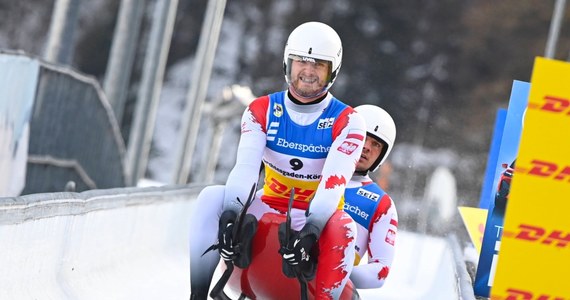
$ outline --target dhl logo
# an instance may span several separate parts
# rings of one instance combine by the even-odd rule
[[[570,298],[558,297],[545,294],[536,295],[531,291],[524,290],[512,288],[507,288],[507,294],[505,298],[494,295],[491,296],[491,300],[566,300],[570,299]]]
[[[271,191],[278,195],[289,198],[293,189],[294,191],[295,200],[305,201],[309,201],[309,200],[316,190],[311,189],[304,189],[296,187],[292,188],[278,181],[276,178],[272,177],[267,180],[267,185]]]
[[[561,248],[567,247],[570,242],[570,232],[565,232],[561,230],[553,230],[551,231],[541,227],[527,224],[519,224],[518,229],[520,230],[517,232],[513,232],[503,231],[503,237],[513,237],[516,239],[532,242],[540,243],[546,245],[552,245]]]
[[[570,166],[560,166],[555,163],[537,159],[533,159],[531,162],[532,167],[528,168],[517,165],[515,168],[515,173],[524,173],[541,177],[551,178],[555,180],[565,180],[570,183]]]
[[[570,99],[546,95],[543,99],[544,101],[542,105],[535,103],[529,103],[528,107],[532,109],[537,109],[549,112],[558,113],[563,113],[570,116]]]

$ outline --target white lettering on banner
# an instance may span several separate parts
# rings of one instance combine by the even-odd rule
[[[326,129],[332,127],[335,119],[333,116],[332,118],[328,118],[320,119],[318,123],[317,129]]]
[[[493,255],[492,262],[489,274],[489,276],[487,284],[489,287],[493,286],[494,278],[496,270],[498,258],[498,253],[500,249],[500,247],[501,241],[497,241],[496,240],[494,249],[495,253]]]
[[[501,236],[503,228],[503,226],[495,225],[496,231],[496,237],[498,240]]]
[[[377,202],[379,198],[379,194],[374,193],[366,190],[362,188],[359,188],[358,192],[357,190],[357,195],[359,195],[365,197],[374,201]]]
[[[344,210],[347,211],[351,212],[361,217],[366,220],[368,220],[369,214],[364,211],[360,209],[360,207],[348,204],[349,203],[345,203],[344,206]]]
[[[495,253],[493,255],[492,261],[489,273],[489,276],[487,284],[489,287],[493,286],[494,278],[496,270],[498,258],[498,253],[500,249],[501,241],[496,239],[494,249]],[[504,226],[501,226],[495,225],[496,231],[496,237],[497,239],[501,238],[503,227]]]
[[[300,150],[302,152],[323,153],[327,153],[330,149],[330,147],[326,147],[321,145],[305,144],[297,143],[293,142],[289,142],[282,138],[278,138],[277,146],[288,148],[296,150]]]

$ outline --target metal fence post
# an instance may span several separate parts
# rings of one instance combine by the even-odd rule
[[[120,5],[119,12],[109,59],[107,65],[103,87],[109,101],[119,124],[121,123],[127,93],[128,85],[132,70],[136,47],[138,40],[143,9],[146,1],[142,0],[122,0]]]
[[[127,151],[127,176],[129,185],[136,185],[138,179],[142,178],[146,170],[158,105],[167,58],[171,40],[178,0],[160,0],[156,2],[157,7],[154,11],[153,22],[144,63],[144,68],[136,106],[134,119],[129,138],[129,143]]]
[[[53,11],[44,56],[45,60],[53,63],[70,64],[73,56],[73,39],[78,16],[78,12],[81,0],[56,0]]]
[[[547,43],[545,51],[545,58],[554,58],[560,30],[566,4],[566,0],[556,0],[555,7],[553,12],[553,16],[551,21]]]
[[[203,103],[205,99],[210,76],[224,13],[226,2],[225,0],[210,0],[207,7],[206,14],[202,27],[198,49],[194,62],[193,70],[191,80],[191,87],[187,96],[187,103],[183,114],[181,131],[180,135],[181,139],[178,145],[174,166],[175,170],[173,178],[174,183],[183,184],[187,183],[190,172],[191,163],[200,122]]]

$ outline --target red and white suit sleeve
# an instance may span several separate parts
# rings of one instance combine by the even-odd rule
[[[229,175],[225,187],[223,211],[230,209],[237,212],[243,207],[237,200],[238,196],[242,203],[246,201],[253,184],[258,182],[261,163],[263,154],[266,144],[266,129],[267,109],[269,101],[269,96],[264,96],[254,100],[243,113],[241,123],[241,134],[237,152],[236,163]]]
[[[368,263],[360,265],[354,267],[352,272],[350,278],[356,288],[366,289],[371,288],[379,288],[383,286],[388,275],[393,261],[395,250],[395,242],[397,230],[398,218],[396,209],[394,203],[387,194],[382,197],[381,202],[376,211],[374,217],[374,221],[371,226],[369,234],[368,253]],[[386,210],[385,205],[383,208],[382,201],[391,206]]]
[[[310,203],[309,214],[307,222],[317,226],[321,231],[329,219],[338,208],[340,200],[343,195],[347,183],[350,179],[355,169],[356,164],[361,154],[366,134],[364,119],[351,108],[347,108],[339,117],[333,126],[333,136],[336,136],[331,146],[323,167],[321,180],[313,198]]]

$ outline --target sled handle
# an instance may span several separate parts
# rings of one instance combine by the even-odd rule
[[[290,230],[291,232],[291,213],[292,205],[294,201],[294,187],[291,191],[291,194],[289,199],[287,212],[286,217],[285,240],[285,241],[289,241],[291,235]],[[307,283],[301,271],[294,267],[294,271],[300,284],[301,300],[307,300],[308,298]]]
[[[220,294],[223,290],[229,279],[234,269],[234,264],[230,261],[225,261],[227,269],[224,272],[221,277],[216,284],[212,289],[210,293],[210,297],[216,299]]]
[[[241,226],[246,214],[249,207],[253,201],[257,184],[254,182],[250,191],[247,201],[243,205],[242,209],[234,225],[233,238],[234,236],[232,243],[239,239],[241,232]],[[227,283],[234,269],[234,265],[232,261],[225,261],[227,269],[224,272],[216,284],[213,288],[210,293],[210,297],[217,299]]]

